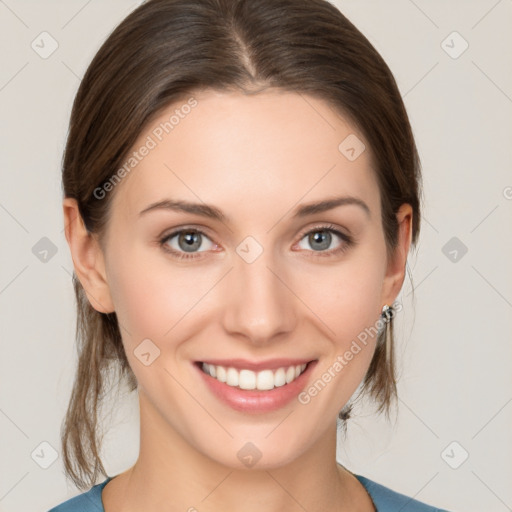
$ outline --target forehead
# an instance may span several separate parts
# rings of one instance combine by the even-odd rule
[[[118,186],[113,208],[124,208],[126,215],[133,218],[149,203],[171,197],[224,205],[230,204],[239,209],[251,207],[252,213],[281,205],[283,212],[302,200],[306,202],[344,193],[360,197],[368,203],[380,203],[370,150],[362,134],[345,118],[323,101],[306,95],[275,90],[249,95],[239,93],[208,90],[189,95],[193,100],[177,102],[167,107],[156,116],[139,136],[130,153],[138,152],[137,160]]]

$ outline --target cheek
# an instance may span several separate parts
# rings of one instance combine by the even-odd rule
[[[177,333],[195,320],[194,313],[198,313],[200,299],[206,295],[218,278],[210,272],[192,271],[175,265],[163,255],[158,253],[159,249],[136,248],[113,256],[111,261],[120,263],[109,265],[108,278],[117,317],[123,327],[122,336],[131,346],[136,345],[146,338],[153,340],[159,346],[169,345],[173,339],[173,331]]]
[[[368,326],[375,324],[381,309],[380,298],[384,272],[384,263],[377,248],[370,248],[349,257],[337,266],[318,266],[313,273],[309,272],[308,277],[300,279],[296,276],[297,284],[300,289],[300,295],[316,316],[328,326],[329,337],[335,339],[337,343],[343,343],[357,335]]]

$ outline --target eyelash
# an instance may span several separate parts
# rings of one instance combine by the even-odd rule
[[[327,231],[336,235],[344,242],[340,247],[326,251],[308,251],[316,253],[314,257],[332,257],[343,253],[351,247],[355,243],[354,238],[339,231],[332,225],[319,225],[301,234],[299,241],[303,239],[305,236],[322,231]],[[190,260],[201,257],[201,252],[188,254],[171,249],[169,249],[167,242],[175,236],[185,232],[186,233],[192,232],[200,234],[205,237],[210,238],[205,232],[197,228],[186,228],[186,227],[175,231],[165,236],[159,240],[159,244],[165,252],[180,260]]]

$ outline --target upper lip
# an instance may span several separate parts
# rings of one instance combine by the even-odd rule
[[[307,359],[285,358],[275,359],[257,362],[237,358],[239,359],[212,359],[201,361],[202,362],[216,366],[231,367],[238,369],[246,369],[256,371],[267,369],[274,370],[283,367],[287,368],[287,367],[300,365],[309,363],[314,359]]]

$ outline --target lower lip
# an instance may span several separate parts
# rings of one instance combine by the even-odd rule
[[[201,367],[202,363],[195,363],[194,365],[201,375],[207,385],[214,395],[235,410],[248,413],[260,413],[274,411],[283,407],[294,399],[304,388],[311,372],[317,361],[310,361],[302,374],[291,383],[265,391],[255,390],[243,390],[237,387],[233,387],[221,382],[202,371]]]

